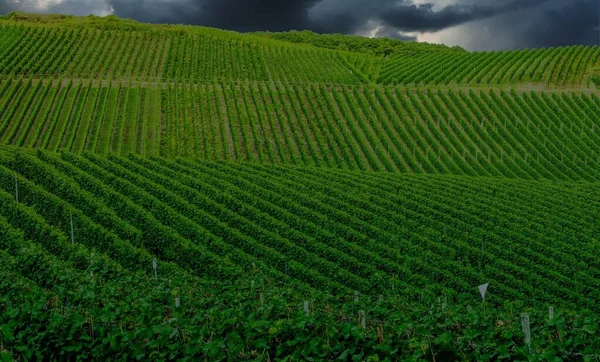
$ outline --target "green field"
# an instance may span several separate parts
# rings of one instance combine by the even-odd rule
[[[2,143],[23,147],[38,147],[53,151],[62,149],[77,153],[85,152],[126,154],[133,153],[147,156],[180,157],[260,163],[323,166],[355,170],[488,176],[502,176],[511,178],[594,181],[600,179],[600,138],[596,128],[600,114],[600,99],[596,93],[499,90],[493,88],[471,89],[399,89],[379,87],[356,87],[313,84],[257,83],[169,84],[160,88],[144,82],[86,81],[16,80],[8,79],[0,84],[6,90],[0,98],[6,110],[0,114]]]
[[[497,52],[475,52],[435,45],[298,32],[242,34],[203,27],[152,25],[114,18],[47,16],[12,14],[0,19],[0,310],[0,355],[3,359],[96,360],[544,360],[595,360],[599,349],[600,251],[600,48],[577,46]],[[531,319],[531,343],[527,344],[519,316],[526,311]],[[487,282],[490,287],[483,303],[477,287]]]

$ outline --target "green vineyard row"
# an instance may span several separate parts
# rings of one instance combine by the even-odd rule
[[[568,360],[580,355],[592,360],[600,347],[598,339],[593,337],[600,322],[595,314],[585,311],[570,312],[557,309],[551,319],[545,310],[525,308],[523,304],[512,302],[498,308],[461,306],[446,297],[419,304],[408,304],[398,298],[375,298],[360,296],[358,302],[317,293],[307,297],[298,296],[289,288],[275,287],[259,273],[251,272],[243,282],[225,285],[203,283],[201,288],[178,288],[187,281],[177,278],[152,277],[147,271],[115,273],[103,267],[103,260],[80,249],[81,264],[55,258],[0,218],[1,249],[0,254],[0,302],[4,306],[0,315],[2,347],[0,357],[4,360],[31,360],[38,359],[75,360],[79,359],[213,361],[249,360],[379,360],[398,361],[410,359],[519,359]],[[526,343],[520,319],[515,310],[529,312],[531,343]]]
[[[307,293],[316,289],[349,296],[355,291],[369,295],[397,295],[416,302],[422,292],[431,297],[444,293],[461,303],[473,301],[472,288],[487,281],[494,287],[487,301],[499,305],[505,300],[526,301],[530,306],[551,303],[567,308],[597,308],[600,288],[600,263],[596,257],[600,227],[590,208],[600,207],[598,183],[564,183],[455,176],[412,175],[245,164],[214,163],[152,158],[64,154],[19,152],[14,147],[2,146],[0,153],[0,218],[57,258],[86,266],[89,259],[75,256],[93,252],[122,273],[149,270],[153,256],[159,260],[161,275],[210,280],[235,280],[249,270],[257,268],[267,277]]]
[[[472,52],[468,53],[460,52],[441,52],[410,57],[404,56],[398,56],[384,59],[376,82],[384,84],[458,84],[462,85],[524,83],[540,83],[549,86],[564,86],[569,85],[590,87],[592,79],[591,69],[598,69],[600,64],[600,46],[569,46],[568,47],[491,52]]]
[[[0,75],[67,75],[71,77],[118,79],[122,77],[152,81],[171,80],[187,80],[197,82],[204,82],[240,80],[310,81],[334,83],[357,84],[363,82],[363,77],[359,72],[353,73],[345,58],[340,52],[292,46],[262,38],[253,41],[231,35],[225,36],[214,30],[127,31],[34,26],[28,25],[0,25]]]
[[[298,360],[398,360],[440,358],[453,359],[468,358],[483,360],[497,358],[559,360],[577,356],[594,357],[600,346],[593,336],[599,323],[598,316],[583,309],[575,313],[557,309],[552,318],[543,310],[525,307],[522,303],[510,303],[498,308],[460,306],[446,296],[428,303],[408,304],[398,298],[360,296],[353,301],[317,293],[308,297],[299,295],[289,288],[273,286],[271,281],[253,270],[243,281],[233,284],[196,283],[192,288],[180,286],[193,281],[174,276],[164,278],[160,263],[160,276],[153,277],[143,266],[137,273],[111,269],[110,261],[79,248],[71,247],[71,258],[58,259],[30,240],[0,217],[0,302],[4,306],[0,315],[2,347],[0,357],[4,360],[54,359],[59,360],[99,359],[124,360],[271,360],[275,359]],[[513,310],[527,311],[530,319],[530,344],[526,344],[519,317]]]
[[[276,83],[218,83],[203,85],[168,83],[159,87],[146,83],[7,79],[0,83],[0,143],[51,150],[65,149],[74,153],[90,152],[172,157],[177,156],[210,160],[246,161],[256,163],[322,166],[356,170],[491,176],[532,179],[577,180],[600,180],[600,98],[594,93],[568,92],[524,92],[496,90],[407,90],[388,88],[346,87]]]

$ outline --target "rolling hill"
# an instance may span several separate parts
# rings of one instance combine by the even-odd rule
[[[0,319],[0,355],[9,358],[87,359],[292,360],[404,360],[408,359],[471,360],[506,359],[567,360],[597,353],[600,288],[600,93],[595,82],[600,65],[600,48],[578,46],[498,52],[471,52],[437,45],[386,43],[353,37],[298,34],[242,34],[203,27],[152,25],[114,18],[10,14],[0,19],[0,214],[0,304],[6,307]],[[530,343],[525,342],[520,312],[532,317]],[[476,287],[490,285],[483,301]]]

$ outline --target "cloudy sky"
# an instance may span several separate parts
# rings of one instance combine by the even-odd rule
[[[463,46],[470,50],[494,50],[556,46],[577,44],[592,45],[600,44],[600,0],[0,0],[0,13],[16,10],[35,12],[68,13],[79,15],[95,14],[100,15],[113,14],[146,22],[204,25],[240,31],[277,31],[310,29],[318,32],[356,34],[371,36],[382,36]]]

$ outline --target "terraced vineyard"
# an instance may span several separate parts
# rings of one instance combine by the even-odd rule
[[[359,44],[356,52],[334,50],[346,47],[342,36],[294,38],[295,34],[240,34],[208,28],[143,24],[114,18],[86,18],[13,14],[0,19],[0,303],[0,356],[5,359],[194,360],[576,360],[593,358],[600,348],[598,336],[600,288],[600,93],[595,80],[600,72],[600,48],[583,46],[484,53],[440,46],[387,44],[392,56],[369,52],[370,40],[348,39]],[[528,340],[520,316],[529,312],[531,328]],[[490,283],[483,302],[476,287]]]

